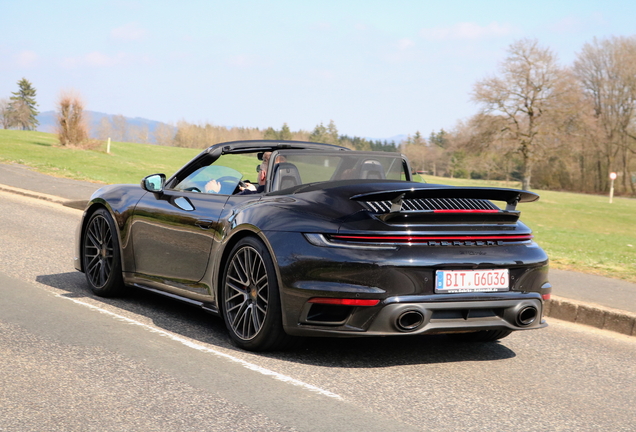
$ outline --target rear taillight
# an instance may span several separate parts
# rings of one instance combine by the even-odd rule
[[[308,301],[309,303],[320,304],[341,305],[348,306],[375,306],[379,304],[380,300],[374,299],[357,299],[335,298],[330,298],[316,297],[312,298]]]

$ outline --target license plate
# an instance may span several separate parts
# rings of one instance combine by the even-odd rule
[[[456,293],[479,292],[497,292],[509,290],[509,273],[508,269],[492,269],[488,270],[440,270],[436,271],[436,280],[435,293]]]

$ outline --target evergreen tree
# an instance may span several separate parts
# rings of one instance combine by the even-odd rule
[[[446,147],[448,143],[448,139],[447,137],[448,133],[442,129],[437,133],[433,132],[432,131],[428,141],[436,145],[441,148],[445,148]]]
[[[279,139],[282,140],[292,140],[293,137],[289,127],[286,122],[284,123],[279,133]]]
[[[267,140],[278,140],[278,134],[274,128],[270,127],[268,127],[264,134],[264,139]]]
[[[328,143],[327,132],[327,128],[323,125],[322,121],[320,124],[316,126],[312,132],[309,137],[309,141],[314,142],[324,143]]]
[[[16,114],[14,117],[18,126],[19,126],[24,130],[34,130],[39,124],[39,123],[36,117],[39,113],[36,108],[37,104],[35,100],[36,94],[36,90],[26,78],[23,78],[18,82],[19,90],[12,93],[11,101],[12,111]]]
[[[287,123],[284,123],[280,131],[276,131],[274,128],[270,127],[265,131],[264,135],[264,139],[269,140],[293,140],[293,135]]]
[[[422,134],[418,131],[417,130],[412,140],[413,144],[420,145],[426,144],[425,143],[425,142],[421,135]]]
[[[309,135],[309,141],[337,145],[339,145],[339,137],[337,129],[332,119],[326,128],[322,122],[314,128],[313,132]]]
[[[338,131],[333,120],[330,120],[330,122],[327,127],[327,136],[328,142],[326,143],[336,145],[339,143],[339,138]]]

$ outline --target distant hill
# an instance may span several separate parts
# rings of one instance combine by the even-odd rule
[[[39,124],[37,130],[41,132],[56,133],[56,111],[48,111],[40,113],[37,117]],[[91,138],[97,138],[99,125],[103,118],[108,118],[111,122],[114,115],[98,112],[85,110],[84,112],[88,120]],[[139,127],[140,126],[147,126],[151,134],[162,122],[136,117],[135,118],[125,117],[126,120],[129,126]]]

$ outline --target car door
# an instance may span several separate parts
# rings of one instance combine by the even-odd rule
[[[204,276],[209,260],[213,239],[219,228],[219,217],[230,195],[212,194],[178,190],[165,190],[162,194],[146,193],[138,203],[134,211],[131,229],[136,275],[148,281],[206,294],[205,287],[197,284]]]

